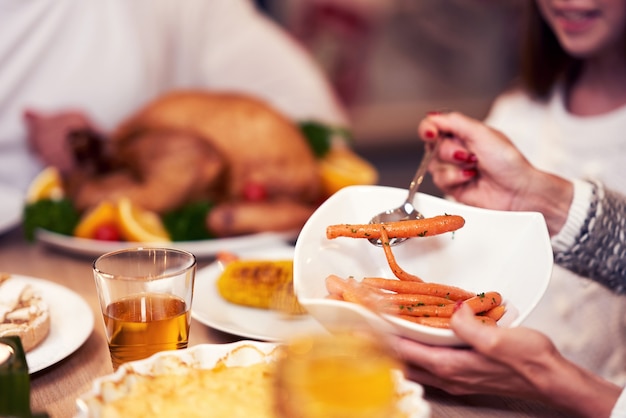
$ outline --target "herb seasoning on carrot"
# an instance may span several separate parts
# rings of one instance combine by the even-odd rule
[[[328,239],[334,239],[340,237],[375,239],[380,239],[380,228],[383,224],[388,232],[389,237],[406,238],[432,236],[455,231],[464,226],[465,221],[463,217],[456,215],[447,215],[447,214],[423,219],[392,222],[381,224],[339,224],[327,226],[326,235]]]

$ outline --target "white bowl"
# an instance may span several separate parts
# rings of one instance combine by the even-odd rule
[[[430,282],[437,282],[457,286],[476,293],[491,291],[499,291],[507,308],[506,314],[498,322],[500,326],[512,327],[520,325],[535,307],[547,289],[553,266],[553,256],[546,224],[541,213],[495,211],[471,207],[418,192],[414,204],[427,217],[448,214],[464,216],[465,226],[454,232],[436,236],[415,238],[393,248],[393,252],[400,267]],[[341,237],[330,240],[325,237],[327,225],[367,223],[376,214],[400,205],[406,197],[407,190],[381,186],[352,186],[340,190],[321,205],[305,224],[296,242],[294,258],[294,287],[301,304],[326,328],[343,327],[370,326],[384,329],[428,344],[454,346],[463,344],[451,330],[429,327],[386,315],[379,316],[358,304],[326,299],[325,279],[330,273],[345,278],[352,276],[358,281],[365,277],[395,277],[388,265],[382,248],[372,245],[368,240]]]

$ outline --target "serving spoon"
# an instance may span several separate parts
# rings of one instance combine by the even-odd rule
[[[438,149],[441,138],[433,142],[425,145],[425,152],[409,188],[408,196],[401,206],[382,212],[374,216],[369,223],[386,223],[419,219],[423,219],[424,215],[416,209],[413,203],[414,197],[422,183],[430,162]],[[409,238],[394,238],[389,238],[389,245],[394,246],[406,241]],[[382,246],[382,242],[380,238],[373,238],[368,241],[377,246]]]

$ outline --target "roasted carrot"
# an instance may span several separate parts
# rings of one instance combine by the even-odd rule
[[[419,282],[423,282],[423,280],[417,276],[409,273],[402,269],[398,264],[392,251],[390,243],[388,234],[384,225],[381,225],[380,229],[380,238],[388,264],[394,274],[398,279],[403,280]]]
[[[454,301],[467,299],[475,296],[475,293],[453,286],[436,283],[424,283],[420,282],[404,281],[394,279],[367,277],[362,280],[363,284],[399,293],[420,294],[438,296],[450,299]]]
[[[481,314],[483,316],[488,317],[496,321],[500,320],[506,311],[506,306],[501,304]]]
[[[442,306],[438,305],[412,305],[408,304],[404,305],[398,305],[390,304],[388,305],[378,305],[377,310],[384,313],[395,315],[420,316],[425,317],[451,317],[455,310],[455,305],[446,305]]]
[[[401,238],[424,237],[437,235],[458,230],[464,225],[465,221],[463,217],[456,215],[441,215],[433,217],[416,220],[412,220],[384,223],[389,237]],[[337,224],[328,226],[326,232],[327,239],[332,239],[340,237],[344,237],[374,239],[380,239],[380,226],[383,224]]]
[[[501,295],[497,292],[487,292],[481,293],[473,297],[463,301],[459,301],[459,304],[466,304],[471,308],[474,313],[486,312],[495,307],[500,305],[502,301]]]
[[[444,297],[430,295],[418,294],[390,293],[386,293],[381,296],[381,302],[391,304],[400,304],[423,305],[446,305],[456,303],[452,300]]]
[[[329,275],[326,279],[326,285],[328,292],[346,301],[360,304],[366,306],[372,307],[378,305],[378,300],[381,296],[382,292],[378,289],[363,285],[353,278],[343,279],[335,275]]]
[[[337,295],[342,296],[344,291],[349,287],[346,281],[340,277],[335,275],[328,275],[325,280],[325,285],[328,292],[332,295]]]

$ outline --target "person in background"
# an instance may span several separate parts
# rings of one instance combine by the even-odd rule
[[[626,304],[624,298],[589,278],[599,270],[623,267],[621,245],[614,248],[615,254],[603,260],[590,256],[583,259],[577,269],[572,267],[579,256],[576,249],[567,251],[572,242],[581,242],[581,227],[588,215],[586,206],[578,204],[607,192],[598,182],[615,192],[626,194],[626,142],[623,135],[626,130],[626,0],[538,0],[528,3],[529,10],[520,83],[498,97],[485,121],[488,125],[501,131],[517,146],[528,161],[542,171],[574,180],[568,188],[573,205],[562,199],[569,209],[567,220],[560,228],[551,228],[556,263],[548,290],[524,325],[546,333],[565,357],[618,384],[626,384]],[[500,201],[494,190],[485,185],[480,164],[476,170],[472,163],[472,155],[462,148],[462,141],[448,146],[445,156],[452,160],[433,164],[432,169],[434,183],[445,193],[464,203],[488,208],[518,210],[523,208]],[[460,171],[450,161],[469,165]],[[561,195],[564,190],[556,187],[552,192],[554,197]],[[551,213],[545,212],[549,226]]]
[[[70,0],[23,2],[0,0],[0,182],[24,190],[37,173],[47,164],[67,169],[73,165],[64,140],[69,130],[88,127],[107,132],[145,103],[168,91],[178,89],[200,89],[246,93],[261,98],[294,120],[315,120],[332,125],[347,125],[347,119],[343,109],[322,73],[307,52],[284,31],[259,11],[251,0],[188,0],[182,3],[170,0],[140,0],[129,2],[122,0],[83,3]]]
[[[534,211],[543,213],[551,236],[559,235],[571,220],[569,216],[574,210],[584,214],[582,222],[571,233],[573,240],[564,243],[556,262],[565,268],[581,272],[625,302],[626,288],[626,250],[623,246],[623,237],[626,232],[626,196],[607,188],[601,182],[589,183],[593,193],[575,198],[575,183],[582,180],[570,180],[533,166],[504,134],[474,119],[453,112],[448,114],[431,114],[420,123],[419,134],[426,141],[437,141],[442,132],[448,135],[440,145],[437,163],[431,166],[435,183],[450,196],[457,200],[501,210]],[[407,376],[420,383],[440,388],[452,394],[493,394],[534,399],[561,409],[572,416],[589,417],[626,417],[626,389],[566,359],[545,334],[527,327],[507,328],[483,326],[472,320],[473,313],[462,307],[452,317],[451,328],[471,348],[435,347],[398,337],[393,340],[399,357],[407,363]],[[467,156],[466,162],[455,158],[460,151]],[[626,370],[623,361],[614,375]]]

